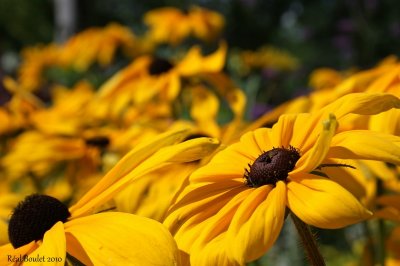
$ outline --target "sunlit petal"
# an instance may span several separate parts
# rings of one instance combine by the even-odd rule
[[[81,218],[75,219],[65,224],[65,231],[74,236],[79,242],[94,265],[178,265],[179,261],[178,252],[176,244],[168,230],[161,224],[153,220],[146,218],[130,214],[110,212],[108,213],[101,213]]]

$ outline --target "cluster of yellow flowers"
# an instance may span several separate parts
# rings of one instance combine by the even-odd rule
[[[400,136],[400,64],[396,58],[388,58],[372,69],[349,73],[341,73],[332,69],[318,69],[311,75],[310,84],[315,89],[309,94],[284,103],[253,121],[245,120],[246,96],[224,69],[228,53],[228,44],[217,39],[217,48],[205,56],[198,44],[173,57],[160,56],[156,52],[159,46],[167,44],[175,47],[189,37],[208,42],[215,41],[224,26],[224,19],[218,13],[195,6],[186,13],[170,7],[149,12],[144,19],[150,30],[140,38],[127,28],[116,24],[90,29],[78,34],[61,46],[52,45],[27,49],[22,52],[23,60],[16,78],[6,77],[3,82],[12,98],[0,108],[0,265],[242,265],[261,258],[277,240],[286,218],[290,214],[304,241],[313,242],[308,225],[324,229],[335,229],[369,220],[384,219],[393,221],[385,257],[387,265],[398,265],[400,261]],[[85,71],[93,64],[110,66],[119,48],[132,62],[120,69],[98,88],[83,79],[70,88],[47,80],[44,73],[47,68],[54,66]],[[294,69],[300,63],[284,52],[269,47],[255,52],[245,51],[241,57],[249,72],[253,68]],[[322,265],[318,250],[311,244],[305,247],[312,265]],[[50,100],[43,100],[37,92],[45,86],[50,93]],[[222,123],[217,119],[221,111],[230,113],[229,121]]]

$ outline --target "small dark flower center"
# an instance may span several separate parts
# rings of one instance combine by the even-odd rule
[[[284,148],[274,148],[268,151],[261,154],[253,163],[254,164],[249,164],[249,169],[245,169],[245,172],[244,176],[246,180],[246,185],[250,187],[258,187],[269,184],[274,185],[280,180],[286,181],[289,172],[293,170],[297,162],[300,157],[300,155],[297,149],[291,146],[288,149]]]
[[[101,148],[105,148],[109,145],[110,141],[106,136],[95,136],[90,138],[89,138],[85,140],[85,143],[90,146],[93,146]]]
[[[167,60],[165,59],[156,57],[153,60],[150,64],[148,68],[149,74],[155,76],[162,74],[169,71],[169,70],[173,68],[173,64]]]
[[[9,222],[8,233],[10,241],[14,248],[18,248],[29,243],[34,240],[36,241],[42,239],[46,231],[47,231],[55,224],[59,221],[66,222],[70,215],[68,208],[60,201],[50,196],[34,194],[29,196],[28,196],[21,202],[18,205],[14,210]]]

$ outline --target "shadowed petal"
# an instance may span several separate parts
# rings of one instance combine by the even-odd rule
[[[0,265],[16,265],[8,260],[9,256],[12,258],[16,257],[17,258],[23,257],[24,255],[29,254],[38,247],[38,246],[35,241],[33,241],[17,249],[13,249],[15,248],[10,244],[8,244],[1,246],[0,247]]]
[[[400,164],[400,137],[395,136],[383,133],[364,130],[355,130],[338,133],[332,139],[331,147],[328,153],[328,158],[353,159],[361,159],[381,161],[390,162],[396,164]]]
[[[50,264],[56,266],[65,266],[66,248],[66,242],[64,230],[64,226],[62,222],[57,222],[52,228],[45,233],[43,240],[42,245],[29,255],[27,256],[33,258],[38,258],[42,257],[44,260],[36,261],[28,261],[23,264],[29,266],[40,265],[49,265],[48,259],[55,260]]]
[[[361,221],[370,217],[372,213],[362,206],[353,195],[338,184],[328,179],[324,178],[305,177],[299,182],[289,182],[288,186],[288,206],[301,220],[308,224],[321,228],[333,229],[347,226]]]
[[[280,233],[284,220],[286,205],[286,187],[284,182],[279,181],[274,189],[270,186],[263,186],[253,191],[240,206],[234,216],[228,230],[226,243],[228,256],[240,264],[258,259],[273,245]]]
[[[65,224],[65,231],[74,236],[81,245],[89,258],[94,265],[176,265],[180,262],[176,244],[168,230],[162,224],[150,219],[130,214],[112,212],[108,212],[75,219]]]

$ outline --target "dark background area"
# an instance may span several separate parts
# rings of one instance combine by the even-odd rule
[[[335,1],[331,0],[313,1],[244,0],[190,1],[148,1],[126,0],[113,1],[95,0],[79,0],[77,4],[77,31],[93,26],[103,26],[112,20],[133,28],[135,32],[143,31],[142,17],[145,12],[156,7],[167,6],[174,6],[184,9],[194,4],[216,10],[225,15],[226,20],[225,37],[231,47],[237,47],[245,49],[255,49],[264,44],[270,44],[287,50],[299,58],[302,63],[312,68],[323,66],[327,66],[341,69],[356,66],[363,68],[373,65],[380,59],[390,54],[398,54],[397,48],[399,44],[400,30],[400,2],[396,1],[361,0],[355,1]],[[0,0],[0,52],[12,51],[17,52],[23,47],[40,43],[47,43],[52,42],[55,30],[54,23],[53,0]]]

